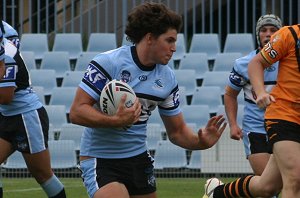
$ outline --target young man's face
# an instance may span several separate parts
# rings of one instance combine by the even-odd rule
[[[260,29],[259,34],[260,42],[262,46],[260,47],[262,47],[269,42],[272,35],[278,30],[275,26],[271,25],[266,25],[261,28]]]
[[[167,64],[172,57],[173,54],[176,50],[176,43],[175,45],[177,38],[177,31],[174,29],[169,29],[166,33],[162,34],[157,38],[153,40],[151,47],[153,54],[152,58],[154,59],[155,63],[163,64],[163,65]]]

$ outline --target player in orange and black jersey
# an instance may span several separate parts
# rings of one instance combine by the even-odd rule
[[[300,197],[300,160],[299,156],[300,152],[300,24],[296,25],[283,27],[272,36],[270,42],[264,46],[260,53],[255,56],[249,64],[249,68],[248,73],[255,92],[257,96],[256,103],[261,108],[266,108],[265,119],[265,126],[273,152],[266,167],[261,176],[249,176],[241,178],[230,183],[220,185],[213,189],[213,197],[217,198],[246,197],[269,197],[275,195],[282,189],[281,194],[282,198]],[[279,60],[279,68],[277,84],[269,94],[264,89],[264,83],[263,70]]]

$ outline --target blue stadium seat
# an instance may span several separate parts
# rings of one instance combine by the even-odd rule
[[[238,52],[243,54],[241,55],[246,55],[248,54],[255,49],[254,44],[254,40],[252,34],[248,33],[230,33],[226,36],[224,48],[223,52]]]
[[[189,53],[194,52],[206,53],[208,57],[208,60],[214,60],[216,56],[216,54],[221,52],[220,47],[220,43],[218,34],[214,33],[194,33],[192,38],[190,47],[189,52]]]
[[[156,148],[158,141],[163,140],[162,135],[162,129],[163,131],[161,124],[157,123],[148,123],[147,126],[147,137],[146,142],[147,140],[147,146],[149,150],[156,150]]]
[[[81,138],[84,128],[83,126],[77,125],[70,123],[65,123],[67,124],[63,124],[61,130],[59,134],[59,140],[73,140],[75,144],[75,150],[79,151],[80,147],[80,144]]]
[[[76,92],[77,88],[78,87],[55,87],[52,91],[51,97],[49,103],[49,105],[64,105],[66,110],[65,113],[69,113],[70,109],[70,108],[75,97]]]
[[[177,35],[176,48],[176,52],[173,53],[173,57],[171,57],[175,60],[180,60],[186,53],[186,44],[185,40],[184,35],[183,33],[178,33]]]
[[[44,54],[44,58],[42,59],[41,66],[40,70],[47,69],[54,69],[56,74],[56,78],[63,78],[63,76],[66,71],[70,71],[71,69],[70,61],[68,52],[64,51],[51,51],[53,52],[48,52]]]
[[[185,87],[185,93],[187,96],[191,96],[192,95],[194,91],[197,86],[196,75],[196,73],[194,69],[177,69],[179,70],[174,70],[174,73],[176,78],[178,82],[178,85],[181,86]]]
[[[23,51],[22,50],[21,55],[28,70],[35,69],[37,69],[37,63],[36,65],[35,55],[33,51]]]
[[[213,67],[213,71],[226,71],[230,72],[232,69],[234,65],[235,60],[243,56],[241,55],[243,54],[236,52],[228,52],[226,53],[218,53],[216,56],[216,58]]]
[[[37,60],[39,60],[43,58],[44,57],[44,53],[49,51],[48,41],[47,34],[43,33],[23,33],[21,37],[21,40],[20,51],[30,51],[34,52],[35,58]]]
[[[52,51],[65,51],[69,53],[69,59],[77,59],[82,51],[83,51],[82,44],[82,38],[80,33],[57,33],[55,36],[54,43]]]
[[[81,81],[84,75],[84,71],[66,71],[63,77],[62,85],[60,86],[65,87],[77,87]]]
[[[103,52],[111,50],[116,48],[117,46],[116,37],[115,33],[91,33],[89,37],[89,39],[87,49],[86,51]]]
[[[49,120],[49,122],[53,131],[58,132],[60,132],[63,125],[64,124],[69,123],[67,122],[66,107],[63,105],[46,105],[44,106],[48,114]]]
[[[78,71],[86,71],[86,70],[88,66],[88,65],[93,58],[98,54],[100,53],[96,52],[84,52],[82,53],[81,53],[77,59],[75,67],[75,69],[73,70]]]
[[[182,107],[182,113],[184,117],[186,123],[195,123],[197,127],[198,128],[205,127],[210,117],[209,105],[186,105]]]
[[[178,69],[180,70],[183,69],[191,69],[195,70],[196,75],[196,79],[203,79],[203,74],[208,71],[209,71],[208,62],[208,58],[206,53],[198,53],[194,52],[192,53],[188,53],[183,56],[180,61]]]
[[[30,70],[30,75],[32,86],[37,87],[35,86],[40,86],[44,88],[44,95],[51,95],[54,87],[57,87],[56,77],[56,73],[54,69],[32,69],[34,70]]]

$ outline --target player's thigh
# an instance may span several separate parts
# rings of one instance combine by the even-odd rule
[[[0,164],[2,164],[13,152],[14,151],[11,144],[7,141],[1,138],[0,139]]]
[[[38,153],[31,154],[27,153],[23,153],[23,156],[26,162],[28,168],[31,173],[39,183],[41,183],[49,179],[52,175],[53,174],[51,169],[50,158],[49,150],[47,149]]]
[[[110,183],[109,183],[97,190],[95,194],[94,193],[94,198],[117,198],[115,197],[122,198],[129,198],[129,194],[127,190],[127,189],[124,184],[117,182],[112,182]]]
[[[291,178],[299,178],[300,172],[300,160],[299,156],[300,152],[300,143],[292,141],[281,141],[276,143],[275,143],[273,147],[274,156],[276,157],[277,163],[284,179],[284,177]]]
[[[249,155],[248,159],[251,166],[253,170],[255,175],[261,175],[265,168],[267,164],[270,157],[270,154],[268,153],[255,153],[257,154],[253,154]]]

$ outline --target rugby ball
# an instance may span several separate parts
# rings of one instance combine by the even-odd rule
[[[127,96],[125,103],[125,105],[128,109],[130,107],[134,104],[136,97],[136,96],[133,90],[127,83],[114,79],[106,84],[103,89],[100,95],[100,108],[102,112],[108,115],[114,115],[116,112],[118,108],[121,98],[125,93]]]
[[[215,188],[218,186],[223,184],[223,182],[217,178],[211,178],[207,180],[205,186],[205,196],[204,194],[203,198],[213,198],[213,193]]]

